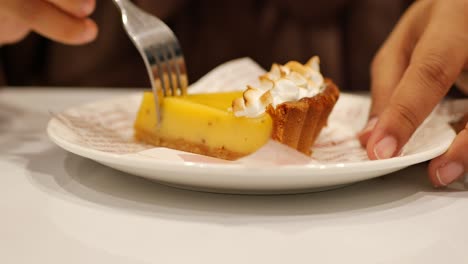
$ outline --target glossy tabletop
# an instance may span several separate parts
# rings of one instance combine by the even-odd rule
[[[224,195],[187,191],[165,186],[111,169],[94,162],[66,152],[53,144],[47,137],[45,130],[50,115],[68,107],[113,96],[129,94],[136,90],[110,89],[47,88],[1,88],[0,96],[0,263],[46,263],[50,264],[101,263],[123,264],[164,263],[266,263],[270,264],[283,263],[412,263],[463,263],[468,260],[468,194],[463,183],[458,182],[445,190],[434,190],[426,179],[425,164],[416,165],[393,174],[331,191],[299,195],[259,196]]]

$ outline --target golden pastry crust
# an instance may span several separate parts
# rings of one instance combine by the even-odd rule
[[[251,153],[240,153],[232,151],[223,147],[217,148],[210,147],[202,143],[197,143],[185,140],[181,138],[177,139],[166,138],[162,138],[153,132],[147,132],[140,129],[135,131],[134,135],[136,140],[149,144],[161,147],[165,147],[178,150],[199,154],[218,158],[228,160],[235,160],[247,155]]]
[[[286,102],[281,104],[274,108],[270,105],[267,109],[268,114],[272,117],[273,125],[272,139],[278,141],[307,155],[311,155],[311,149],[322,128],[326,126],[328,118],[339,97],[339,88],[329,79],[325,80],[326,87],[324,91],[312,97],[306,98],[293,102]]]

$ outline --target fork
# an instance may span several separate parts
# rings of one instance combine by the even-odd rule
[[[161,124],[161,101],[164,96],[177,96],[186,95],[187,91],[188,81],[184,57],[179,42],[170,28],[162,21],[156,17],[149,14],[139,8],[129,0],[114,0],[121,13],[124,27],[128,35],[136,47],[143,59],[149,75],[153,92],[157,117],[157,124]]]

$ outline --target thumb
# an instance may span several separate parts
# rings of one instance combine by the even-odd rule
[[[451,183],[461,177],[464,173],[468,172],[468,156],[466,152],[468,148],[468,122],[464,129],[460,131],[447,152],[440,156],[430,162],[429,167],[429,177],[434,186],[439,187],[445,186]],[[466,116],[468,118],[468,112]]]

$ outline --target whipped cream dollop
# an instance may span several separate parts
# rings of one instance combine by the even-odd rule
[[[253,118],[262,115],[266,110],[269,105],[272,105],[275,109],[277,105],[290,101],[296,101],[308,97],[312,97],[321,92],[325,86],[324,78],[320,72],[320,62],[319,57],[314,56],[304,65],[295,61],[291,61],[284,65],[273,64],[271,70],[265,74],[259,77],[260,84],[257,88],[249,85],[243,94],[243,98],[238,98],[233,101],[232,108],[235,116],[240,117],[246,117]]]

